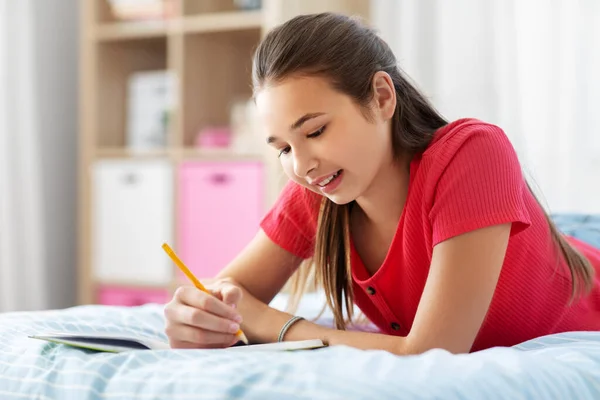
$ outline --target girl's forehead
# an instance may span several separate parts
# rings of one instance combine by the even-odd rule
[[[299,120],[308,115],[313,117],[302,126],[310,128],[317,122],[324,120],[322,116],[335,112],[332,106],[335,102],[330,99],[332,91],[327,82],[321,78],[307,77],[286,79],[276,84],[266,84],[256,95],[256,101],[258,116],[263,126],[263,130],[267,137],[273,137],[282,138],[294,132],[292,128]]]
[[[261,88],[256,97],[258,103],[263,103],[267,102],[270,107],[278,105],[284,106],[288,104],[299,105],[309,102],[319,102],[324,99],[335,94],[329,83],[325,78],[310,76],[302,76],[298,77],[290,77],[278,82],[268,83]]]
[[[259,90],[256,95],[256,103],[258,111],[261,117],[271,121],[280,120],[285,124],[291,124],[294,120],[303,115],[309,113],[325,113],[332,112],[335,108],[340,106],[344,102],[339,98],[344,97],[333,89],[325,78],[311,76],[307,77],[292,77],[273,84],[268,83]]]

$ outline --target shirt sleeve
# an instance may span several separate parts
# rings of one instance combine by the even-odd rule
[[[464,128],[444,144],[445,149],[455,149],[451,154],[439,157],[439,179],[436,186],[435,194],[429,216],[432,228],[432,244],[435,245],[452,237],[474,230],[498,224],[512,223],[511,236],[530,226],[529,214],[525,205],[524,197],[527,187],[516,152],[505,133],[498,127],[491,125],[478,125]]]
[[[297,256],[306,259],[313,255],[315,242],[320,196],[290,180],[284,187],[275,203],[262,220],[260,226],[268,237],[279,246]]]

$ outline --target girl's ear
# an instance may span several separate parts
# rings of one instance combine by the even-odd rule
[[[373,101],[373,110],[375,113],[381,120],[386,121],[392,118],[396,107],[396,92],[391,78],[388,73],[379,70],[374,76],[372,80],[372,84],[374,96]]]

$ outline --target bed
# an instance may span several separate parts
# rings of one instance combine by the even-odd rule
[[[344,346],[297,352],[231,353],[212,350],[183,350],[135,351],[117,354],[92,352],[31,339],[26,336],[44,331],[84,331],[93,329],[104,332],[141,336],[164,340],[162,305],[150,304],[137,307],[122,307],[91,305],[58,310],[7,313],[0,316],[0,399],[58,399],[62,400],[133,399],[347,399],[600,399],[600,332],[570,332],[542,337],[508,348],[495,348],[464,355],[456,355],[437,349],[415,356],[398,357],[382,351],[362,351]],[[600,218],[583,216],[561,216],[559,226],[569,233],[592,241],[600,238]],[[310,293],[303,299],[298,314],[310,318],[318,314],[322,305],[322,293]],[[279,309],[285,306],[286,297],[280,293],[271,304]],[[331,314],[325,313],[317,322],[331,325]],[[359,328],[372,329],[367,325]]]

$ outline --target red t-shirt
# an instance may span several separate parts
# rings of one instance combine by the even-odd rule
[[[504,263],[491,305],[471,350],[474,351],[495,346],[510,346],[543,335],[567,331],[600,330],[600,251],[574,238],[567,239],[590,260],[598,272],[592,293],[570,306],[571,280],[568,267],[553,244],[543,210],[528,189],[515,151],[504,132],[498,127],[473,119],[461,119],[439,129],[427,149],[411,161],[408,195],[393,241],[382,266],[373,276],[368,273],[355,249],[351,245],[351,261],[356,305],[383,333],[406,336],[410,331],[426,281],[435,245],[454,236],[492,225],[512,222],[511,234]],[[274,206],[263,219],[261,227],[276,244],[296,255],[308,259],[313,253],[320,196],[290,181]]]

